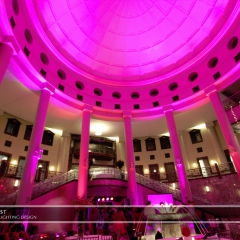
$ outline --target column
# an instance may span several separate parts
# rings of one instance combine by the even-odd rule
[[[0,68],[0,84],[1,84],[6,71],[12,56],[13,52],[13,50],[11,46],[7,44],[3,43],[1,43],[0,46],[0,56],[1,58],[0,63],[1,61]]]
[[[138,203],[138,196],[136,179],[135,168],[134,150],[133,145],[132,131],[131,122],[131,113],[126,112],[123,114],[124,122],[125,142],[126,154],[126,158],[128,177],[128,195],[130,200],[130,204],[133,205],[137,205]]]
[[[82,119],[82,129],[80,143],[80,151],[79,166],[78,181],[78,185],[77,194],[78,198],[87,198],[88,177],[89,159],[89,150],[90,132],[89,134],[90,128],[90,120],[92,109],[90,106],[85,106],[83,110]]]
[[[240,149],[238,141],[230,123],[226,113],[223,107],[222,102],[218,94],[217,90],[213,89],[213,91],[209,92],[205,91],[207,96],[208,96],[214,109],[216,115],[223,134],[225,140],[232,158],[239,177],[240,179],[240,158],[239,160],[240,154]]]
[[[183,131],[178,131],[178,133],[180,140],[180,147],[182,150],[183,160],[186,168],[187,167],[189,169],[191,168],[189,162],[189,160],[187,154],[185,145],[183,137]]]
[[[120,137],[119,139],[119,143],[118,154],[119,152],[118,157],[119,155],[118,159],[125,161],[126,161],[126,156],[125,143],[125,139],[124,137]]]
[[[221,145],[217,136],[216,131],[214,125],[214,123],[213,122],[210,122],[206,123],[206,126],[209,132],[210,137],[212,141],[214,149],[215,150],[218,161],[218,163],[222,163],[226,162],[226,158],[224,154],[222,148],[221,150]]]
[[[173,147],[173,152],[176,164],[177,174],[178,174],[179,184],[182,196],[182,200],[183,204],[187,204],[188,200],[192,202],[192,196],[189,184],[186,173],[183,159],[177,132],[176,128],[172,109],[167,109],[169,110],[164,111],[170,135],[172,147]]]
[[[59,153],[57,168],[57,172],[66,172],[68,170],[69,152],[69,133],[64,131],[63,130],[60,142]]]
[[[16,205],[22,205],[29,204],[31,200],[32,192],[38,161],[42,155],[41,143],[44,130],[45,122],[47,114],[48,107],[50,99],[51,93],[48,89],[43,89],[41,92],[39,101],[32,132],[29,146],[26,158],[20,185],[16,201]]]

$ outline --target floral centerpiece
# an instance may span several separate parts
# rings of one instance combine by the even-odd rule
[[[76,214],[78,214],[78,232],[79,238],[82,238],[84,234],[84,223],[86,214],[86,210],[87,210],[86,206],[93,205],[93,198],[95,197],[87,198],[81,196],[76,199],[72,199],[70,200],[70,204],[75,206],[76,208]]]

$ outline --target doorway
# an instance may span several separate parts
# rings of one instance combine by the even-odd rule
[[[135,166],[136,172],[137,173],[141,175],[144,175],[143,166],[144,165],[137,165]]]
[[[211,175],[212,175],[212,173],[211,166],[210,166],[208,157],[200,157],[202,158],[197,158],[198,163],[199,167],[201,170],[202,175],[203,177],[207,177]]]
[[[175,166],[174,162],[167,162],[169,163],[164,163],[165,171],[166,175],[166,179],[170,182],[173,182],[177,180],[176,169],[175,171]]]
[[[229,168],[231,173],[236,173],[236,170],[234,164],[232,160],[232,158],[230,154],[228,149],[224,150],[224,151],[227,161],[228,165],[229,163]]]
[[[38,181],[42,181],[46,179],[47,178],[49,165],[49,161],[39,160],[38,162],[36,174],[35,180]]]
[[[17,167],[16,178],[21,178],[22,176],[23,171],[25,163],[25,157],[19,157],[18,166]]]
[[[11,158],[12,155],[7,153],[3,152],[0,151],[0,175],[3,176],[6,174],[7,174],[9,165]]]
[[[151,179],[155,180],[160,181],[159,169],[159,165],[157,164],[149,164],[149,169],[150,179]]]

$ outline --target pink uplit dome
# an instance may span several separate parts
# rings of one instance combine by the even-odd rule
[[[223,25],[228,16],[231,12],[231,7],[228,0],[212,0],[208,1],[192,0],[72,0],[35,0],[34,3],[35,10],[44,33],[50,43],[62,56],[76,67],[96,77],[101,77],[107,80],[130,82],[134,80],[144,80],[158,77],[161,75],[177,69],[199,54],[214,38]],[[98,81],[103,81],[103,79],[98,79]]]

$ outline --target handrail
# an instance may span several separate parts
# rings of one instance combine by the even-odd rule
[[[137,183],[156,191],[156,192],[165,193],[169,193],[173,195],[173,199],[174,198],[177,200],[182,201],[182,195],[180,190],[166,184],[158,181],[136,173],[136,177]],[[208,200],[200,198],[196,196],[192,196],[194,204],[199,205],[203,205],[201,204],[207,205],[211,204]]]
[[[178,181],[176,172],[172,172],[168,173],[160,173],[159,175],[154,173],[154,177],[158,176],[157,178],[151,179],[151,175],[147,176],[147,175],[136,174],[136,179],[138,183],[159,192],[172,193],[175,199],[181,200],[181,194],[180,190],[175,189],[168,185],[163,183],[165,181],[170,181],[174,182]],[[78,179],[78,169],[74,169],[64,173],[59,173],[52,175],[52,177],[41,182],[34,184],[32,198],[33,199],[62,185],[71,181]],[[215,166],[210,166],[206,168],[196,169],[191,169],[187,170],[188,179],[193,179],[203,177],[202,173],[205,169],[207,176],[215,176],[219,174],[224,174],[235,173],[235,169],[233,163],[226,163]],[[92,179],[97,178],[98,175],[102,175],[102,177],[117,179],[127,180],[127,177],[123,175],[119,169],[106,167],[93,167],[95,168],[90,168],[89,172]],[[3,197],[0,196],[0,204],[15,204],[17,193],[18,192],[14,192]],[[209,204],[207,201],[197,197],[198,196],[194,196],[194,202],[201,203],[205,203]]]

